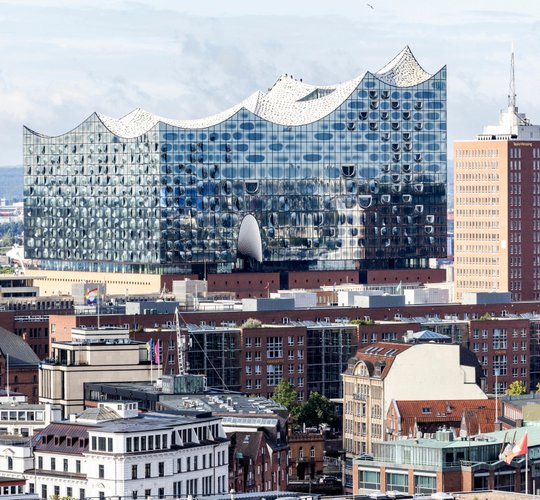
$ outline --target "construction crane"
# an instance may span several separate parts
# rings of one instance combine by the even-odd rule
[[[180,325],[180,316],[177,305],[175,312],[175,317],[177,340],[177,349],[178,371],[178,375],[184,375],[188,373],[188,368],[186,358],[186,339],[181,330]]]

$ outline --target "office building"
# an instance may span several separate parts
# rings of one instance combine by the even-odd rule
[[[525,114],[518,111],[515,91],[512,54],[512,75],[507,108],[500,113],[498,126],[487,126],[476,140],[457,141],[454,146],[454,165],[455,204],[454,219],[455,243],[455,285],[456,299],[461,300],[463,292],[478,291],[510,291],[514,300],[540,300],[540,275],[538,271],[540,260],[540,126],[532,124]]]
[[[331,86],[309,85],[288,75],[282,75],[267,93],[257,92],[233,107],[209,118],[194,120],[169,120],[138,109],[118,120],[95,113],[69,132],[53,138],[24,128],[25,208],[25,256],[41,261],[41,273],[59,271],[91,274],[111,272],[123,273],[180,274],[226,273],[236,270],[351,270],[428,268],[428,259],[446,256],[446,68],[432,75],[423,70],[407,47],[377,73],[368,72],[347,82]]]
[[[437,431],[434,439],[417,438],[375,443],[372,457],[359,457],[354,460],[353,486],[352,490],[355,495],[370,493],[376,491],[392,491],[396,495],[432,495],[438,492],[458,492],[469,491],[477,493],[468,494],[465,498],[488,498],[486,490],[495,490],[502,495],[506,492],[513,492],[513,496],[493,496],[497,498],[518,498],[519,493],[525,493],[525,474],[529,474],[528,485],[529,491],[538,494],[536,487],[536,473],[540,448],[538,426],[530,426],[528,433],[529,468],[527,472],[525,456],[518,456],[508,464],[501,458],[501,451],[519,441],[525,432],[523,428],[511,434],[507,431],[487,433],[474,439],[465,439],[457,437],[451,429],[442,429]]]
[[[128,330],[110,328],[86,329],[72,329],[72,340],[51,342],[51,357],[45,359],[39,366],[39,399],[41,403],[50,403],[62,407],[64,417],[84,410],[84,384],[91,382],[106,382],[149,381],[158,377],[158,365],[152,366],[147,343],[130,340]]]
[[[208,386],[225,390],[237,390],[263,397],[271,397],[276,386],[284,378],[297,389],[299,401],[307,400],[310,392],[317,392],[329,398],[342,398],[340,377],[347,365],[347,361],[358,349],[358,331],[356,325],[338,323],[306,321],[302,322],[291,322],[287,319],[284,324],[270,325],[248,320],[239,328],[233,327],[196,326],[191,324],[187,326],[190,347],[187,357],[191,374],[206,375]]]

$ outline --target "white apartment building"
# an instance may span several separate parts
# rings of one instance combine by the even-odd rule
[[[54,495],[62,497],[103,499],[112,497],[147,498],[169,498],[222,494],[228,492],[228,441],[219,418],[203,414],[196,417],[170,413],[139,413],[137,403],[116,401],[101,404],[96,408],[87,409],[69,421],[52,423],[39,433],[33,448],[29,440],[12,445],[12,460],[8,464],[9,452],[1,448],[1,476],[26,478],[26,491],[46,499]]]
[[[61,420],[62,416],[61,408],[47,404],[29,404],[25,395],[19,394],[12,394],[8,395],[5,391],[1,391],[0,396],[0,434],[6,434],[25,437],[32,436],[39,430],[50,424],[51,422]]]

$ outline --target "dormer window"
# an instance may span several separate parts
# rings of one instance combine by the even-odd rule
[[[422,413],[425,414],[431,414],[432,412],[431,408],[429,407],[423,407],[422,409]]]

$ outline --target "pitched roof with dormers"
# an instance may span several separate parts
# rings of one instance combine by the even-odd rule
[[[52,423],[43,429],[34,437],[35,449],[36,452],[50,452],[66,454],[81,454],[87,451],[88,447],[88,431],[95,426],[91,426],[68,423]]]
[[[389,413],[395,408],[400,417],[401,436],[415,435],[415,426],[422,432],[435,433],[441,426],[452,427],[465,431],[470,436],[494,431],[496,404],[495,400],[436,400],[392,401]]]
[[[354,368],[360,360],[364,362],[368,369],[370,376],[377,375],[384,379],[386,376],[393,362],[398,355],[413,346],[412,344],[385,342],[376,342],[378,343],[369,344],[359,349],[355,356],[349,360],[349,366],[346,373],[354,374]]]

